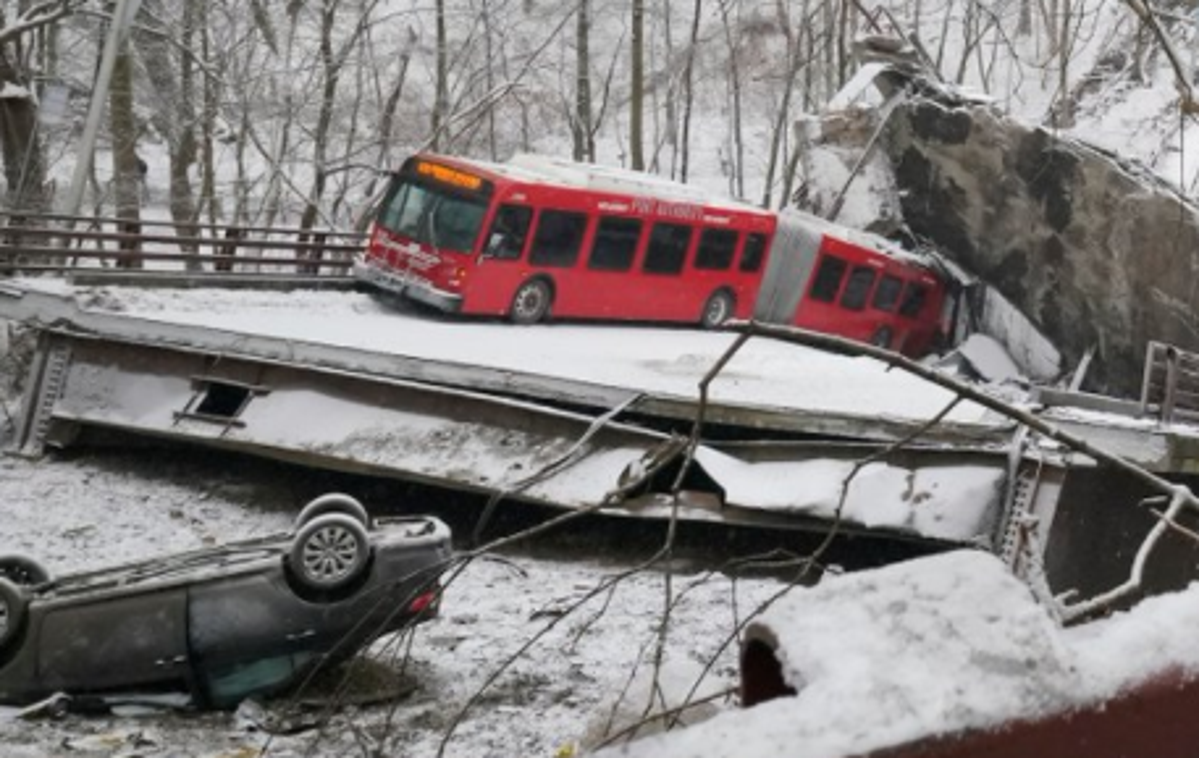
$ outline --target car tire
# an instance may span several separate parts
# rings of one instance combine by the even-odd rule
[[[713,329],[718,327],[728,320],[733,315],[734,303],[732,296],[726,290],[719,290],[711,295],[705,303],[700,319],[701,326],[706,329]]]
[[[354,582],[366,569],[370,552],[369,538],[365,526],[358,520],[343,513],[327,513],[312,519],[297,531],[288,555],[289,569],[302,586],[308,589],[321,592],[336,590]]]
[[[10,580],[0,577],[0,651],[3,651],[9,642],[14,639],[20,629],[25,615],[27,600],[26,594],[22,588]]]
[[[0,578],[4,578],[18,586],[33,586],[48,582],[51,578],[49,571],[36,560],[27,556],[19,554],[5,554],[0,556]]]
[[[552,294],[549,284],[542,278],[528,280],[521,284],[514,294],[509,309],[509,318],[512,323],[520,325],[531,325],[543,321],[548,315],[552,298]]]
[[[347,494],[334,492],[322,495],[307,503],[296,518],[294,528],[297,531],[310,521],[319,516],[329,513],[342,513],[353,517],[369,529],[370,521],[368,513],[364,506],[355,498]]]

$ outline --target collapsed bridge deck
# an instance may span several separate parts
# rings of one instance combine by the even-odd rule
[[[564,508],[598,508],[621,515],[688,519],[784,528],[820,528],[838,519],[844,528],[930,542],[987,546],[1013,560],[1028,545],[1030,516],[1042,522],[1041,547],[1049,543],[1068,471],[1088,466],[1064,451],[1013,445],[1014,423],[963,402],[915,443],[868,464],[850,479],[855,463],[922,427],[954,398],[951,393],[869,359],[839,356],[765,340],[751,340],[713,381],[705,418],[724,433],[702,436],[686,478],[681,508],[667,496],[685,458],[685,434],[696,415],[699,382],[734,340],[730,334],[628,326],[556,325],[520,328],[498,323],[449,321],[399,312],[357,293],[300,291],[287,293],[80,288],[51,280],[15,280],[0,289],[0,317],[38,327],[40,339],[25,396],[17,445],[32,454],[47,444],[68,446],[80,430],[95,427],[179,440],[333,469],[410,479]],[[1156,467],[1174,461],[1186,435],[1100,424],[1105,440]],[[1078,431],[1089,426],[1085,418],[1062,418]]]

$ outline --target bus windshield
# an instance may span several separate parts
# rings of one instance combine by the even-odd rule
[[[486,211],[486,204],[480,200],[464,198],[456,194],[407,179],[398,179],[394,183],[378,213],[377,223],[391,232],[437,248],[463,252],[472,252]]]

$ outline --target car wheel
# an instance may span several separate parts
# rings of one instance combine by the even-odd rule
[[[328,513],[312,519],[297,532],[288,556],[289,567],[301,584],[309,589],[321,591],[333,590],[345,586],[361,576],[366,567],[369,556],[369,538],[364,525],[353,517],[340,513]]]
[[[548,314],[551,302],[551,291],[547,282],[542,279],[533,279],[525,282],[518,288],[513,297],[509,311],[509,318],[514,324],[527,325],[534,324],[544,320]]]
[[[707,301],[704,306],[700,321],[702,327],[709,329],[718,327],[730,318],[733,312],[734,304],[732,296],[726,291],[722,290],[712,294]]]
[[[19,586],[33,586],[50,581],[51,577],[50,572],[38,562],[30,557],[18,554],[0,555],[0,578],[4,578]]]
[[[24,617],[27,599],[22,588],[8,579],[0,578],[0,651],[16,636]]]
[[[370,524],[369,516],[365,508],[358,500],[351,496],[343,493],[327,493],[316,498],[305,505],[295,520],[294,529],[298,530],[310,521],[321,515],[329,513],[340,513],[351,516],[368,528]]]
[[[871,345],[885,349],[890,349],[892,340],[892,333],[889,328],[884,327],[876,331],[870,341]]]

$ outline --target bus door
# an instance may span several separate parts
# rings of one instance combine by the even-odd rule
[[[498,205],[483,243],[483,248],[467,289],[466,299],[470,311],[499,314],[506,313],[513,295],[528,269],[525,255],[534,214],[532,206],[512,203],[506,203]]]

